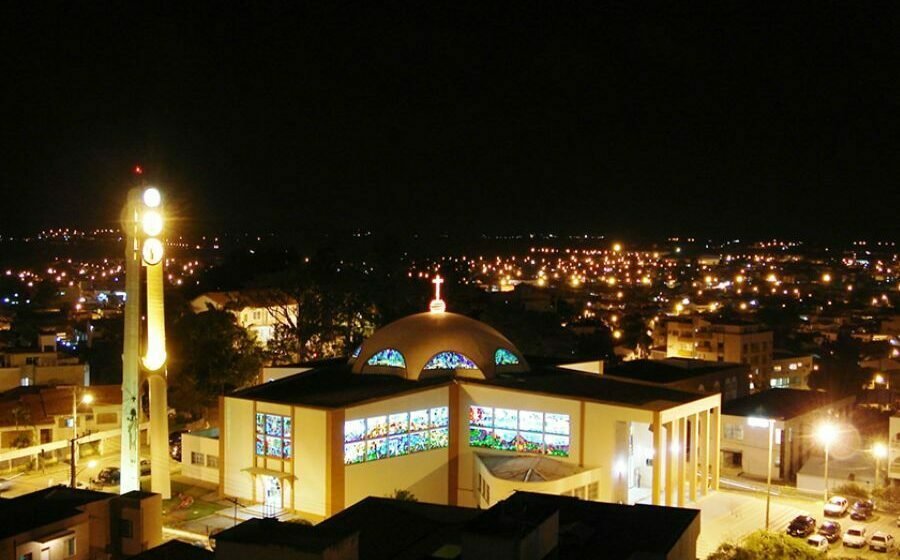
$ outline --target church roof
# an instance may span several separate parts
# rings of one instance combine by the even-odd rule
[[[352,372],[396,375],[411,380],[444,374],[453,369],[459,376],[480,379],[491,379],[499,372],[523,372],[528,370],[528,365],[519,350],[505,337],[496,330],[486,324],[459,314],[443,312],[427,312],[409,316],[393,322],[378,330],[363,343],[358,355],[353,361]]]

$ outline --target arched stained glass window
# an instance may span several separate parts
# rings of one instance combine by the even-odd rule
[[[359,357],[361,350],[361,345],[360,345],[352,352],[351,357],[351,358],[355,359]]]
[[[519,365],[520,361],[515,354],[508,350],[503,348],[498,348],[495,353],[495,365]]]
[[[401,353],[394,349],[388,348],[380,351],[373,355],[367,362],[368,365],[373,366],[404,368],[406,367],[405,359]]]
[[[466,369],[478,369],[478,367],[467,357],[459,353],[450,351],[444,351],[433,356],[423,368],[424,370],[447,369],[445,370]]]

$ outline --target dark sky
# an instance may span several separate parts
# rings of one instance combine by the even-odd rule
[[[0,10],[0,117],[0,191],[4,205],[0,232],[27,232],[53,225],[93,226],[112,223],[132,178],[128,170],[139,161],[168,194],[185,227],[272,230],[367,228],[392,230],[583,231],[626,234],[795,235],[897,236],[900,194],[900,19],[889,3],[809,2],[815,10],[758,8],[756,3],[717,2],[716,8],[688,9],[681,3],[599,3],[579,9],[570,3],[325,2],[315,7],[263,2],[202,4],[198,2],[89,4],[7,3]]]

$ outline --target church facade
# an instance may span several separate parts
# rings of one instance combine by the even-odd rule
[[[428,312],[403,318],[375,332],[348,360],[337,360],[289,377],[246,389],[223,398],[219,461],[220,491],[225,495],[261,505],[268,511],[292,510],[314,519],[327,517],[369,496],[391,496],[400,490],[411,492],[419,501],[488,508],[519,489],[609,502],[681,505],[718,487],[719,466],[720,394],[704,395],[613,379],[551,365],[530,364],[512,343],[493,328],[464,316],[446,312],[438,296]]]

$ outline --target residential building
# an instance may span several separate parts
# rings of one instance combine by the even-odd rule
[[[302,373],[243,390],[222,398],[220,427],[220,490],[228,496],[261,505],[267,513],[287,508],[314,520],[328,517],[370,496],[387,496],[399,489],[411,491],[422,501],[449,505],[490,507],[517,490],[534,490],[611,502],[679,505],[718,486],[720,395],[690,392],[570,370],[552,365],[530,365],[510,341],[487,325],[457,314],[438,311],[405,317],[375,332],[348,360],[331,360]]]
[[[634,382],[651,384],[679,390],[710,394],[721,393],[724,402],[749,395],[749,366],[745,364],[684,358],[665,358],[657,360],[637,360],[625,361],[604,369],[604,375],[611,377]]]
[[[770,387],[775,388],[809,389],[808,380],[813,370],[813,355],[798,354],[782,350],[775,350],[772,357],[772,371],[769,380]]]
[[[839,422],[847,418],[856,400],[854,396],[840,397],[817,391],[775,388],[764,391],[726,403],[723,408],[721,449],[723,455],[722,468],[751,477],[765,479],[767,475],[769,440],[769,421],[775,423],[772,435],[772,479],[782,481],[794,481],[799,470],[810,457],[814,449],[821,448],[814,437],[817,426],[826,419]]]
[[[80,363],[78,358],[65,356],[57,352],[55,334],[40,334],[36,348],[3,349],[0,353],[0,392],[19,386],[43,384],[90,385],[88,365]]]
[[[367,498],[315,526],[281,522],[273,518],[251,519],[215,535],[215,554],[184,556],[191,559],[242,560],[249,558],[360,560],[386,560],[406,558],[463,558],[477,560],[521,560],[601,558],[611,560],[631,560],[639,558],[664,558],[668,560],[693,560],[697,557],[696,544],[700,529],[700,510],[669,507],[600,503],[540,493],[517,492],[487,510],[374,497]],[[170,551],[187,554],[186,546],[167,544]],[[139,559],[162,558],[149,551]],[[635,535],[641,530],[639,538],[621,538]]]
[[[680,318],[670,318],[666,323],[666,357],[677,357],[746,364],[750,367],[750,390],[760,390],[768,386],[768,377],[771,371],[773,347],[773,332],[759,323],[739,320],[710,319],[697,316]]]
[[[57,560],[68,559],[83,560],[123,558],[159,545],[162,539],[161,496],[156,494],[134,492],[122,495],[58,486],[0,501],[0,558],[20,560]]]
[[[226,310],[234,315],[238,324],[252,334],[264,348],[273,336],[278,325],[295,324],[299,315],[299,305],[295,302],[272,296],[265,292],[249,292],[207,292],[193,299],[190,304],[194,313],[201,313],[211,308],[217,310]]]

